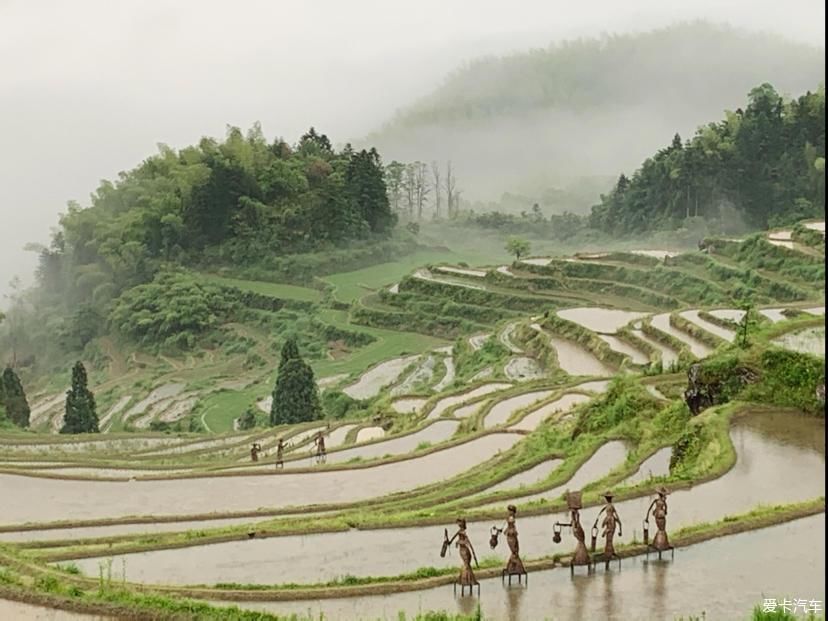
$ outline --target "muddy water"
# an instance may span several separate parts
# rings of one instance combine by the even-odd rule
[[[549,396],[555,391],[551,390],[545,390],[526,393],[502,400],[495,404],[486,415],[483,422],[485,427],[489,428],[504,424],[510,417],[513,413]]]
[[[542,406],[527,415],[520,421],[509,428],[531,431],[535,429],[545,420],[550,416],[554,414],[568,411],[576,405],[590,400],[590,397],[582,394],[574,393],[570,394],[566,394],[552,402]]]
[[[557,311],[559,317],[573,322],[595,332],[612,334],[631,321],[644,317],[646,313],[596,307],[586,307],[584,308],[570,308]]]
[[[669,323],[669,313],[665,313],[653,316],[651,322],[652,326],[661,331],[672,336],[685,343],[689,348],[692,354],[698,358],[705,358],[712,350],[710,347],[683,331],[675,328]]]
[[[600,361],[593,354],[574,342],[550,335],[550,343],[556,349],[559,366],[562,370],[570,375],[576,376],[581,375],[587,375],[610,376],[615,373]]]
[[[511,477],[487,489],[486,493],[505,490],[517,490],[522,487],[536,484],[541,482],[548,478],[554,470],[563,463],[563,459],[550,459]]]
[[[127,555],[127,578],[135,581],[185,583],[243,582],[252,583],[315,582],[343,575],[395,575],[426,566],[448,567],[457,565],[457,558],[439,558],[438,542],[442,537],[442,527],[432,526],[425,528],[405,528],[375,531],[357,531],[223,543],[207,546]],[[798,415],[771,413],[756,415],[737,421],[730,432],[738,457],[736,465],[721,478],[673,493],[668,498],[669,508],[668,531],[697,522],[721,520],[724,516],[745,512],[760,504],[786,503],[810,499],[825,494],[825,421]],[[561,514],[518,518],[521,547],[528,558],[572,551],[571,537],[556,545],[552,541],[552,524],[557,519],[565,520],[567,516]],[[636,531],[640,539],[641,522],[652,498],[645,497],[616,503],[626,534],[620,541],[628,541]],[[491,520],[469,522],[469,536],[480,552],[506,558],[507,548],[484,552]],[[566,488],[576,489],[611,469],[604,465],[594,468],[593,477],[580,476],[580,470],[569,484],[560,487],[555,495],[560,496]],[[598,512],[598,507],[583,510],[582,517],[585,527],[590,527]],[[97,573],[97,560],[91,559],[77,562],[84,572]],[[611,450],[619,461],[623,460],[623,446]],[[434,542],[433,549],[423,544],[430,532]],[[122,566],[117,558],[112,568]]]
[[[468,341],[470,345],[474,351],[480,350],[487,339],[490,338],[491,334],[485,334],[481,335],[476,335],[469,337]]]
[[[679,314],[684,318],[702,328],[708,332],[713,334],[729,342],[733,342],[735,339],[735,332],[727,329],[705,320],[699,316],[699,310],[690,310],[688,311],[683,311]]]
[[[631,250],[630,253],[643,256],[647,256],[663,260],[664,258],[677,256],[681,253],[675,251],[655,250]]]
[[[593,381],[584,382],[571,387],[574,389],[591,392],[602,393],[606,391],[610,383],[610,380],[595,380]]]
[[[69,528],[29,531],[16,531],[0,533],[0,541],[7,542],[42,541],[71,539],[94,538],[130,534],[166,532],[182,532],[190,530],[204,530],[228,526],[261,522],[264,518],[251,518],[231,518],[197,521],[188,521],[145,524],[127,524],[91,527]]]
[[[544,374],[542,370],[534,359],[522,356],[510,359],[504,368],[504,375],[511,381],[523,382],[541,378]]]
[[[471,383],[485,379],[491,377],[494,373],[494,368],[490,366],[484,368],[469,379],[467,383]]]
[[[184,390],[186,384],[180,383],[169,383],[156,388],[146,397],[137,403],[128,410],[124,416],[124,421],[135,416],[144,414],[148,407],[152,406],[160,401],[174,397]]]
[[[120,398],[107,412],[104,417],[99,421],[99,429],[105,429],[114,416],[121,412],[132,399],[132,395],[127,395]]]
[[[406,399],[400,399],[393,402],[390,406],[398,413],[417,413],[428,400],[424,398],[408,398]]]
[[[133,515],[160,515],[193,514],[327,503],[351,502],[406,490],[452,477],[512,446],[521,439],[519,434],[503,433],[484,436],[457,446],[412,459],[368,468],[307,473],[275,473],[271,476],[242,476],[130,482],[53,480],[0,474],[0,498],[16,498],[16,503],[4,503],[0,508],[0,525],[45,521],[118,517]]]
[[[552,262],[552,258],[527,258],[520,261],[523,263],[534,265],[545,266]]]
[[[454,382],[456,370],[454,364],[454,360],[452,356],[448,356],[443,359],[443,363],[445,367],[445,373],[440,381],[432,387],[433,391],[438,393],[446,389]]]
[[[499,335],[499,339],[503,345],[513,353],[522,353],[523,351],[512,339],[513,334],[518,326],[518,322],[513,322],[506,325],[503,330]]]
[[[60,610],[2,599],[0,599],[0,618],[4,621],[108,621],[115,618],[96,615],[91,615]]]
[[[652,395],[658,399],[663,400],[669,400],[656,386],[649,384],[644,386],[647,391]]]
[[[823,221],[818,222],[806,223],[804,226],[807,228],[821,232],[824,234],[825,232],[825,222]]]
[[[437,402],[426,418],[431,419],[440,417],[448,408],[464,403],[473,399],[511,387],[513,385],[506,383],[492,383],[485,384],[470,391],[443,398]]]
[[[439,557],[438,540],[443,528],[434,526],[426,528],[409,528],[375,531],[357,531],[221,543],[207,546],[124,555],[128,580],[143,582],[164,582],[176,584],[211,584],[219,582],[260,583],[299,582],[313,582],[332,579],[342,575],[396,575],[423,566],[453,566],[457,559]],[[551,523],[547,516],[518,520],[523,548],[537,554],[551,553]],[[614,442],[602,449],[576,473],[572,480],[575,489],[590,479],[589,472],[600,474],[608,468],[597,463],[607,457],[615,457],[615,445],[621,446],[620,459],[625,453],[622,443]],[[473,546],[477,544],[479,558],[486,553],[484,547],[491,523],[469,522]],[[84,574],[97,575],[98,559],[82,559],[75,562]],[[428,542],[429,532],[435,543],[434,547],[423,545],[424,536]],[[115,558],[112,572],[120,571],[121,559]],[[544,552],[535,552],[542,543]],[[508,504],[505,500],[496,506]]]
[[[717,309],[709,311],[711,315],[716,317],[722,319],[728,320],[736,323],[740,322],[744,316],[745,311],[737,309]]]
[[[355,424],[348,424],[337,428],[331,432],[325,444],[330,448],[337,447],[343,444],[348,433],[358,425]]]
[[[466,418],[474,414],[479,411],[491,401],[486,400],[478,402],[469,405],[457,408],[453,412],[453,416],[456,418]]]
[[[193,468],[188,468],[161,470],[134,469],[120,468],[105,468],[79,467],[70,466],[45,470],[49,473],[60,476],[81,476],[85,477],[107,479],[130,478],[137,478],[162,475],[179,475],[192,472]]]
[[[611,441],[599,448],[575,473],[569,481],[551,490],[515,498],[516,501],[523,504],[544,499],[549,500],[558,499],[567,489],[578,490],[593,481],[603,478],[623,462],[627,455],[627,448],[623,442],[617,441]],[[484,505],[491,508],[491,505]]]
[[[661,353],[662,366],[666,369],[671,365],[678,360],[678,354],[674,350],[659,342],[640,330],[632,330],[631,333]]]
[[[0,445],[0,451],[7,453],[39,453],[52,455],[61,453],[72,454],[87,452],[92,453],[110,451],[139,451],[143,449],[148,449],[158,446],[167,446],[187,441],[187,438],[155,438],[138,437],[134,438],[98,440],[79,442],[15,444]]]
[[[414,278],[436,282],[447,285],[479,290],[485,290],[485,287],[465,283],[443,278],[436,278],[426,269],[421,269],[416,271],[413,275]]]
[[[821,357],[825,357],[825,327],[815,327],[798,332],[786,334],[772,341],[775,344],[786,349],[803,353],[807,353]]]
[[[500,266],[495,270],[499,273],[510,277],[514,277],[514,274],[510,271],[508,266]]]
[[[319,388],[325,388],[333,386],[337,384],[348,376],[348,373],[343,373],[318,379],[317,384]]]
[[[36,426],[46,421],[53,410],[65,401],[65,393],[60,393],[62,394],[55,395],[43,400],[39,401],[32,406],[30,412],[30,426]]]
[[[374,367],[363,374],[356,383],[344,388],[343,392],[355,399],[368,399],[377,395],[381,389],[395,381],[409,365],[419,358],[419,356],[407,356],[386,361]]]
[[[816,307],[803,309],[805,313],[806,312],[813,315],[824,315],[825,313],[825,307],[823,306],[819,306],[821,307]]]
[[[655,477],[665,476],[669,475],[669,466],[672,453],[672,447],[667,447],[658,450],[651,456],[644,461],[635,473],[622,482],[626,485],[635,485]]]
[[[127,576],[129,580],[186,584],[225,582],[254,583],[317,582],[345,575],[397,575],[424,566],[455,567],[458,559],[438,556],[443,526],[424,527],[332,533],[224,543],[190,548],[126,555]],[[669,497],[668,532],[693,523],[719,520],[726,516],[745,512],[757,506],[807,500],[825,494],[825,421],[799,415],[773,413],[752,415],[735,423],[730,434],[737,452],[737,464],[722,477],[687,490],[673,492]],[[521,548],[529,558],[572,551],[571,535],[561,544],[552,543],[552,523],[568,519],[563,513],[522,518],[517,514]],[[643,498],[615,503],[624,527],[622,543],[641,533],[641,523],[652,498]],[[494,554],[506,560],[506,545],[492,553],[486,547],[492,520],[469,521],[468,533],[480,556]],[[569,483],[548,494],[561,495],[566,488],[576,489],[611,470],[608,464],[596,464],[592,476],[579,476],[588,461]],[[603,454],[619,463],[623,458],[623,447],[617,442]],[[97,559],[80,560],[78,564],[84,572],[97,575]],[[599,509],[595,507],[582,511],[583,526],[590,528]],[[122,562],[116,558],[112,568],[119,568]],[[433,548],[422,542],[433,541]]]
[[[397,385],[392,388],[390,392],[390,396],[398,396],[407,394],[413,392],[417,385],[431,382],[434,374],[434,370],[437,360],[435,356],[429,355],[408,375]]]
[[[382,427],[374,426],[372,427],[364,427],[358,431],[355,439],[355,443],[359,443],[366,442],[384,437],[385,435],[385,431]]]
[[[455,433],[460,423],[452,420],[437,421],[418,431],[401,437],[391,439],[373,444],[346,449],[328,454],[326,463],[344,463],[357,458],[364,460],[374,459],[389,455],[398,455],[408,453],[415,450],[418,446],[424,443],[435,445],[448,439]]]
[[[765,597],[817,600],[825,605],[825,556],[814,557],[814,550],[823,550],[825,543],[825,515],[821,514],[780,525],[705,542],[678,550],[673,561],[659,561],[653,556],[624,559],[621,571],[616,568],[606,573],[601,566],[595,575],[587,576],[583,570],[572,578],[567,568],[533,572],[529,588],[502,588],[500,578],[481,580],[480,597],[455,597],[451,586],[391,595],[295,602],[247,602],[240,604],[244,608],[283,614],[314,614],[333,621],[352,619],[396,619],[399,611],[412,616],[423,610],[445,610],[451,613],[473,614],[479,602],[485,619],[493,621],[531,621],[553,618],[557,621],[582,621],[587,619],[668,621],[695,616],[712,620],[749,618],[754,606],[761,605]],[[795,617],[805,619],[801,612]]]
[[[226,437],[221,437],[201,442],[196,442],[155,451],[144,453],[145,456],[156,456],[178,454],[203,450],[210,448],[216,448],[239,442],[253,434],[238,434]]]
[[[442,266],[436,268],[437,271],[475,277],[485,277],[486,273],[485,271],[466,269]]]
[[[772,322],[777,322],[782,321],[787,319],[785,315],[782,313],[783,309],[779,308],[773,309],[761,309],[758,311]]]
[[[641,365],[649,363],[649,358],[642,352],[627,342],[613,335],[609,335],[599,334],[598,337],[608,344],[613,350],[626,355],[630,358],[633,363]]]

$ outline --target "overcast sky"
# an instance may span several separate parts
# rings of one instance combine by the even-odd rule
[[[653,28],[696,17],[781,34],[803,42],[824,46],[825,0],[628,0],[624,2],[580,0],[419,0],[413,3],[388,0],[243,0],[222,3],[205,0],[0,0],[0,294],[14,273],[28,281],[35,257],[21,251],[27,241],[45,242],[70,198],[85,204],[101,178],[111,178],[154,152],[159,141],[179,148],[206,135],[223,136],[226,123],[246,128],[259,119],[268,138],[278,134],[292,142],[311,124],[326,132],[336,143],[358,138],[388,119],[394,111],[437,85],[446,73],[465,60],[481,54],[522,50],[565,38]]]

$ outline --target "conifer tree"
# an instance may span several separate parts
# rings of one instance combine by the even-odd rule
[[[30,408],[22,385],[18,376],[11,367],[6,367],[0,379],[0,401],[6,411],[9,420],[17,426],[25,428],[29,426]]]
[[[300,356],[295,339],[289,337],[284,343],[276,381],[274,389],[270,417],[271,425],[277,425],[303,422],[317,419],[321,417],[321,409],[317,387],[312,369]]]
[[[84,366],[79,360],[72,369],[72,387],[67,393],[65,404],[64,424],[61,433],[99,433],[98,420],[94,396],[87,386],[87,374]]]

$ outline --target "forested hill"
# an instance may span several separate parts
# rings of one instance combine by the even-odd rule
[[[709,219],[720,219],[728,213],[742,217],[750,227],[761,228],[816,217],[825,218],[825,86],[786,102],[770,84],[763,84],[750,92],[746,107],[727,114],[722,121],[701,126],[691,140],[683,142],[677,134],[671,144],[646,160],[630,179],[622,173],[613,189],[592,210],[590,225],[616,235],[633,234],[660,228],[675,228],[684,218],[697,216]]]
[[[394,119],[367,139],[389,159],[454,160],[468,198],[499,197],[502,191],[537,192],[579,175],[614,175],[619,168],[633,168],[662,144],[664,134],[687,133],[711,118],[718,118],[724,109],[735,109],[753,86],[770,81],[782,94],[800,94],[824,78],[824,51],[764,34],[754,34],[704,23],[693,23],[642,33],[572,41],[502,58],[482,58],[450,74],[443,85],[414,105],[399,112]]]
[[[42,290],[57,299],[106,303],[124,289],[150,280],[163,264],[258,266],[269,268],[267,262],[286,254],[318,250],[355,240],[387,237],[397,220],[388,204],[382,164],[376,150],[334,150],[328,138],[312,129],[293,146],[280,139],[268,143],[257,125],[244,136],[238,128],[229,128],[224,142],[205,138],[197,145],[177,151],[162,146],[159,152],[112,183],[104,180],[85,208],[71,204],[50,247],[42,249],[38,275]]]

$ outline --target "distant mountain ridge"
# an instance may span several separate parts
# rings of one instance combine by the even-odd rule
[[[772,36],[704,22],[691,22],[638,34],[611,35],[598,39],[581,39],[499,58],[480,58],[451,73],[440,87],[398,114],[366,139],[389,159],[453,160],[467,198],[491,198],[505,191],[536,192],[582,175],[614,175],[620,169],[633,167],[653,151],[669,142],[676,129],[689,135],[699,125],[729,109],[737,108],[754,85],[770,81],[782,94],[799,94],[824,79],[824,50]]]

